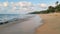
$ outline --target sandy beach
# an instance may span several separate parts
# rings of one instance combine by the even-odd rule
[[[60,13],[52,13],[50,14],[38,14],[42,19],[43,17],[44,24],[36,30],[36,34],[60,34]]]
[[[9,26],[5,27],[5,29],[4,28],[0,28],[0,34],[17,34],[17,33],[20,34],[21,32],[20,31],[24,31],[25,32],[29,31],[29,33],[26,34],[29,34],[30,33],[31,34],[31,31],[33,33],[35,32],[35,34],[60,34],[60,13],[50,13],[50,14],[36,14],[41,17],[40,18],[42,18],[43,19],[43,24],[39,22],[41,20],[38,20],[39,19],[39,17],[37,18],[35,17],[30,18],[32,20],[26,19],[24,20],[25,22],[22,21],[22,23],[18,23],[17,24],[14,22],[14,24],[10,25]],[[17,22],[20,22],[20,21],[17,21]],[[38,21],[36,21],[37,19]],[[42,24],[41,26],[40,24]],[[38,28],[37,26],[39,26]],[[32,30],[30,30],[32,28]],[[29,25],[29,26],[26,25]],[[25,33],[22,33],[25,34]],[[33,21],[33,20],[35,20]],[[34,23],[36,23],[34,24]],[[27,28],[27,27],[29,27]],[[3,32],[5,32],[3,33]],[[36,19],[35,18],[36,18]],[[25,20],[26,20],[26,21]],[[28,20],[28,21],[27,20]],[[32,23],[32,24],[31,24]],[[39,24],[39,25],[38,24]],[[32,26],[33,25],[33,26]],[[22,26],[22,27],[21,26]],[[27,27],[26,27],[27,26]],[[32,26],[32,27],[31,27]],[[21,27],[21,28],[20,27]],[[4,30],[3,30],[4,29]]]
[[[0,28],[0,34],[34,34],[34,33],[38,27],[42,25],[43,23],[42,24],[42,19],[37,15],[33,16],[30,16],[23,19],[21,19],[17,21],[12,22],[4,25],[1,27]]]

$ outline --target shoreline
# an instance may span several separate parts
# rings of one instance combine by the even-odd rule
[[[9,34],[13,34],[16,33],[14,34],[18,33],[21,34],[19,33],[26,34],[33,34],[35,32],[36,28],[37,28],[44,23],[41,22],[41,18],[37,15],[36,15],[32,17],[29,17],[27,20],[27,18],[23,20],[22,19],[22,23],[21,20],[17,21],[18,22],[13,22],[14,24],[11,24],[7,26],[0,28],[0,34],[7,34],[5,33]],[[24,22],[23,23],[23,21],[24,21]],[[20,22],[21,22],[21,23],[20,24]],[[16,23],[17,24],[15,24],[15,23]]]
[[[37,34],[60,34],[60,13],[53,13],[49,14],[38,14],[42,19],[43,17],[44,23],[41,27],[37,28],[36,33]]]
[[[8,20],[2,23],[4,24],[0,25],[1,28],[1,26],[5,27],[6,26],[4,25],[8,26],[6,25],[17,24],[15,23],[20,21],[20,23],[28,20],[33,17],[35,16],[26,16],[28,17],[20,18],[14,18],[10,20]],[[5,22],[9,22],[7,23],[5,24]]]

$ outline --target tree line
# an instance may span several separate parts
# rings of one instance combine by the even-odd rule
[[[58,0],[55,4],[57,5],[55,7],[51,6],[49,6],[47,10],[40,11],[36,11],[28,14],[45,14],[49,13],[60,12],[60,5]]]

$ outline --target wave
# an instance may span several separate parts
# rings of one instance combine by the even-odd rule
[[[26,19],[31,17],[35,15],[25,15],[13,14],[0,14],[0,25],[6,24],[11,22],[18,21],[20,19]]]

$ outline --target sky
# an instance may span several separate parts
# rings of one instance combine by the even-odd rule
[[[57,1],[59,1],[60,3],[60,0],[0,0],[0,14],[24,14],[36,11],[46,10],[48,7],[49,6],[54,6],[52,7],[56,6],[55,3]]]

